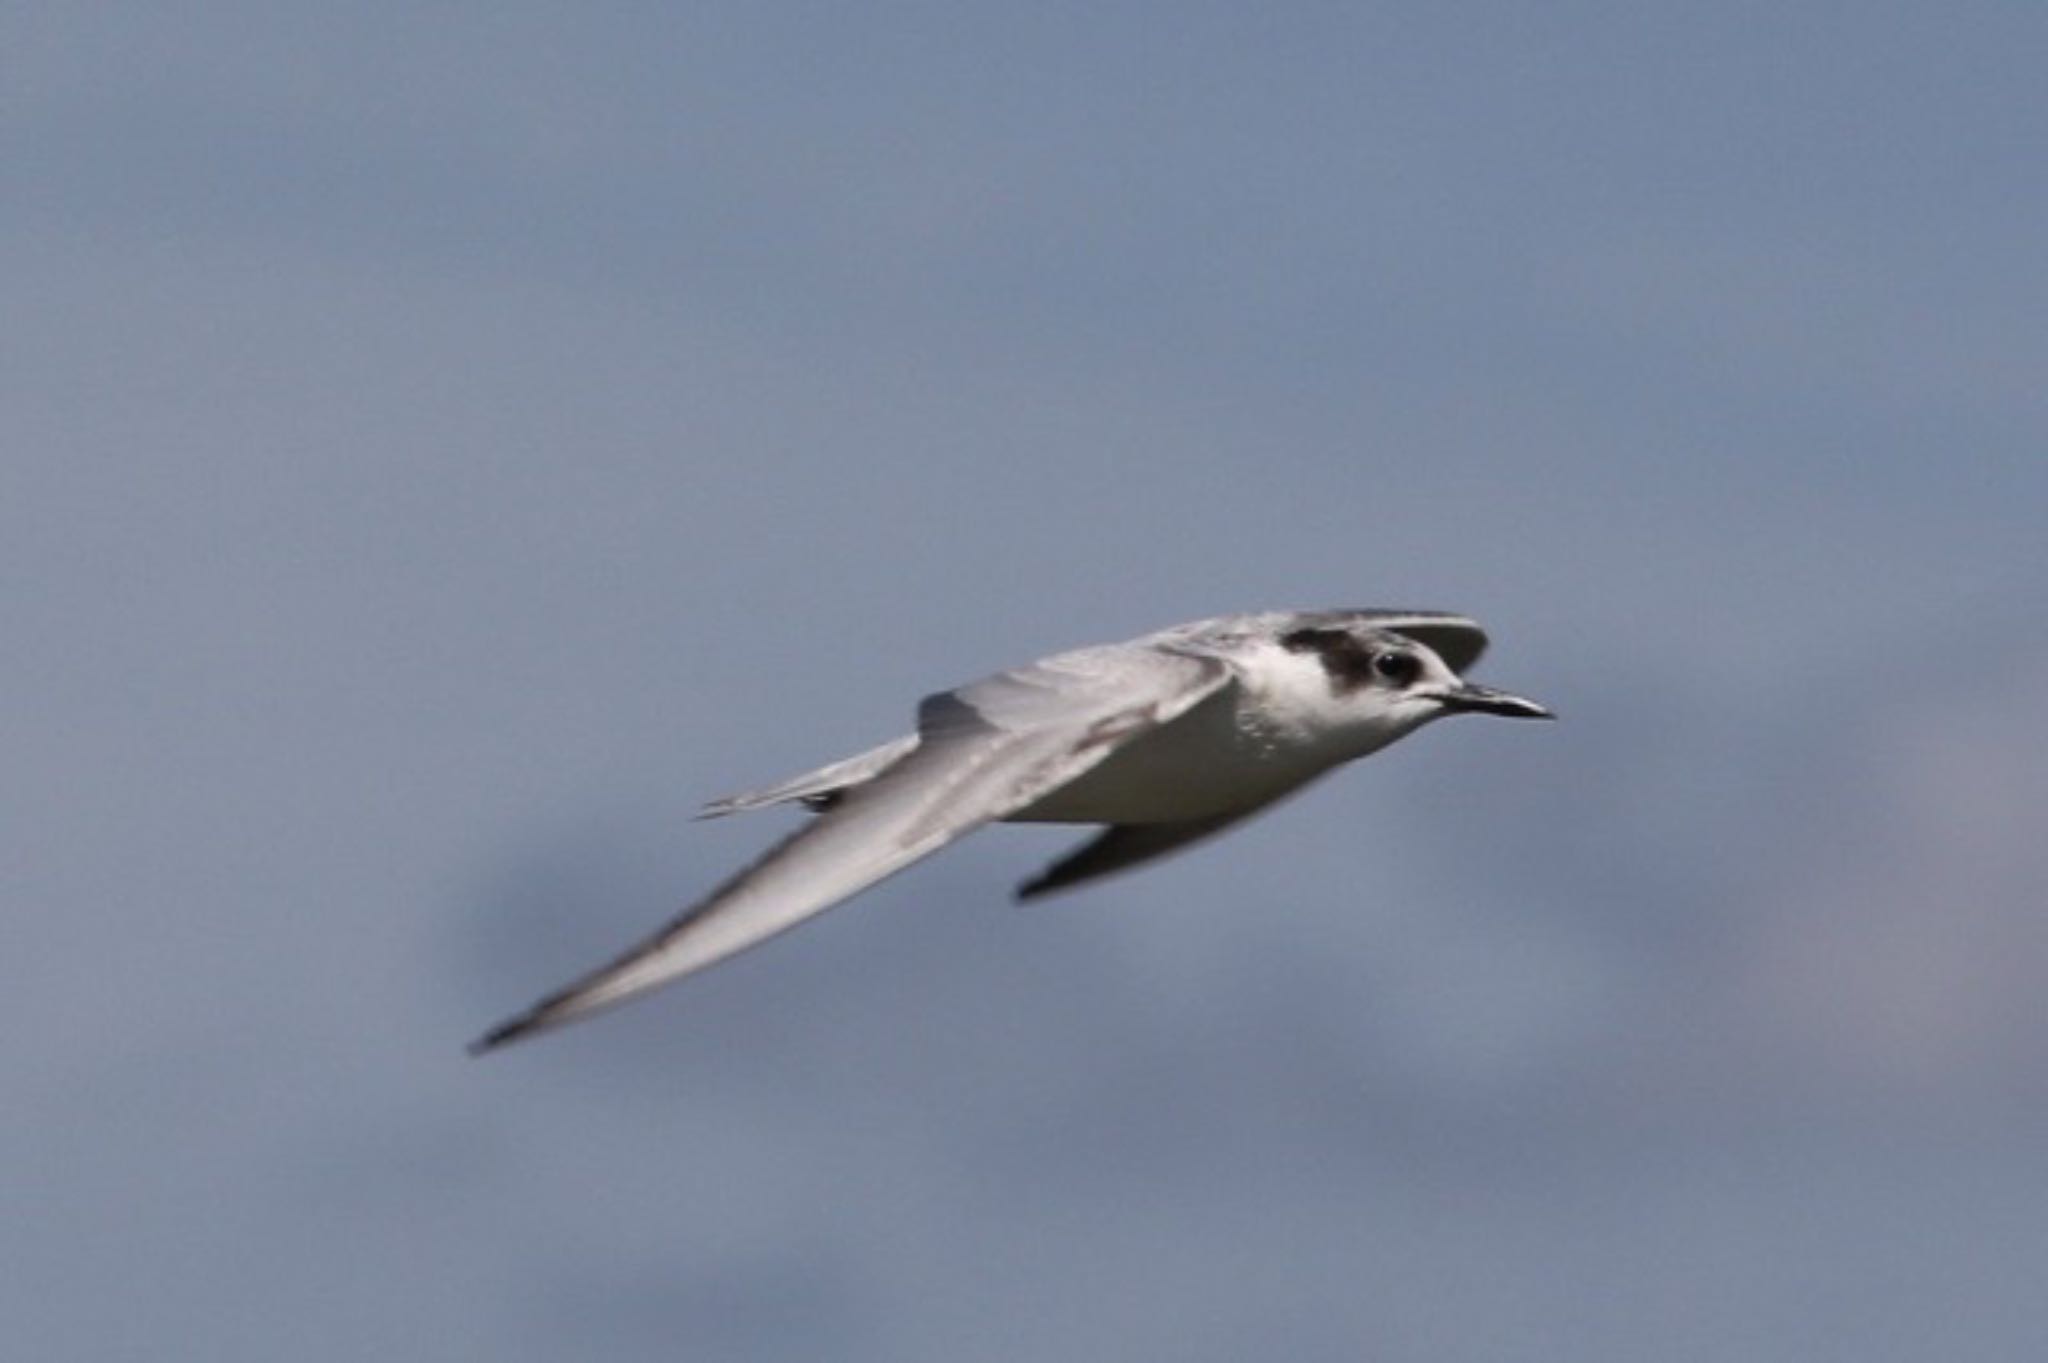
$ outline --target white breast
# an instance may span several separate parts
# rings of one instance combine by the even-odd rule
[[[1289,733],[1272,725],[1254,696],[1232,687],[1197,706],[1176,721],[1133,740],[1089,772],[1011,817],[1014,822],[1176,823],[1257,808],[1325,770],[1331,762]]]

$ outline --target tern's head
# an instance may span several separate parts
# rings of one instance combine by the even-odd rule
[[[1280,634],[1278,642],[1285,651],[1311,659],[1319,666],[1327,696],[1327,713],[1347,727],[1357,727],[1377,747],[1445,714],[1480,713],[1519,718],[1553,718],[1551,712],[1537,703],[1509,693],[1465,681],[1437,649],[1424,640],[1433,628],[1443,636],[1438,645],[1469,663],[1484,646],[1484,636],[1466,621],[1415,628],[1414,633],[1374,625],[1368,618],[1304,624]]]

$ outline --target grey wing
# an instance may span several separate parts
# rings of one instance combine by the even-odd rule
[[[780,933],[909,865],[984,823],[1001,818],[1092,768],[1128,740],[1178,716],[1235,676],[1224,662],[1156,649],[1113,646],[1064,655],[927,699],[920,707],[918,745],[872,780],[851,788],[820,816],[634,949],[489,1031],[470,1047],[476,1054],[613,1005],[683,977]]]
[[[1479,660],[1487,647],[1488,639],[1482,628],[1470,618],[1450,613],[1367,610],[1355,613],[1370,625],[1415,639],[1439,655],[1453,672],[1463,673]]]
[[[1212,818],[1169,823],[1111,826],[1019,887],[1015,895],[1020,902],[1067,890],[1093,879],[1127,869],[1187,847],[1258,812],[1254,810],[1233,812]]]
[[[1219,617],[1183,624],[1150,637],[1156,640],[1178,642],[1196,651],[1251,636],[1267,636],[1298,627],[1362,625],[1409,636],[1436,652],[1454,672],[1462,673],[1479,660],[1489,643],[1483,629],[1469,617],[1449,612],[1355,608],[1277,612]]]
[[[1328,613],[1415,639],[1438,654],[1453,672],[1462,673],[1476,663],[1487,647],[1488,639],[1482,628],[1469,617],[1445,612],[1360,609]]]

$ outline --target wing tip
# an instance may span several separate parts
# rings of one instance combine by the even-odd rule
[[[525,1038],[575,1019],[589,1010],[577,1007],[576,991],[570,990],[551,996],[497,1024],[467,1044],[464,1051],[472,1057],[479,1057]]]
[[[1075,888],[1084,877],[1077,877],[1068,873],[1063,863],[1055,863],[1036,875],[1019,883],[1013,891],[1013,902],[1022,905],[1064,893]]]
[[[530,1033],[541,1025],[541,1019],[532,1011],[515,1016],[494,1026],[464,1046],[466,1054],[473,1058],[480,1057],[515,1041]]]

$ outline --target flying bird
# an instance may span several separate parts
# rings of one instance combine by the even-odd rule
[[[1551,712],[1532,701],[1462,679],[1487,646],[1484,631],[1468,617],[1436,612],[1354,609],[1233,615],[1184,624],[1125,642],[1068,651],[922,700],[914,733],[778,784],[712,801],[698,817],[714,817],[797,801],[817,816],[639,945],[485,1033],[469,1049],[476,1054],[610,1007],[689,975],[799,924],[994,820],[1098,824],[1104,829],[1018,889],[1020,899],[1036,898],[1176,852],[1233,825],[1341,764],[1364,757],[1443,715],[1465,713],[1551,719]]]

